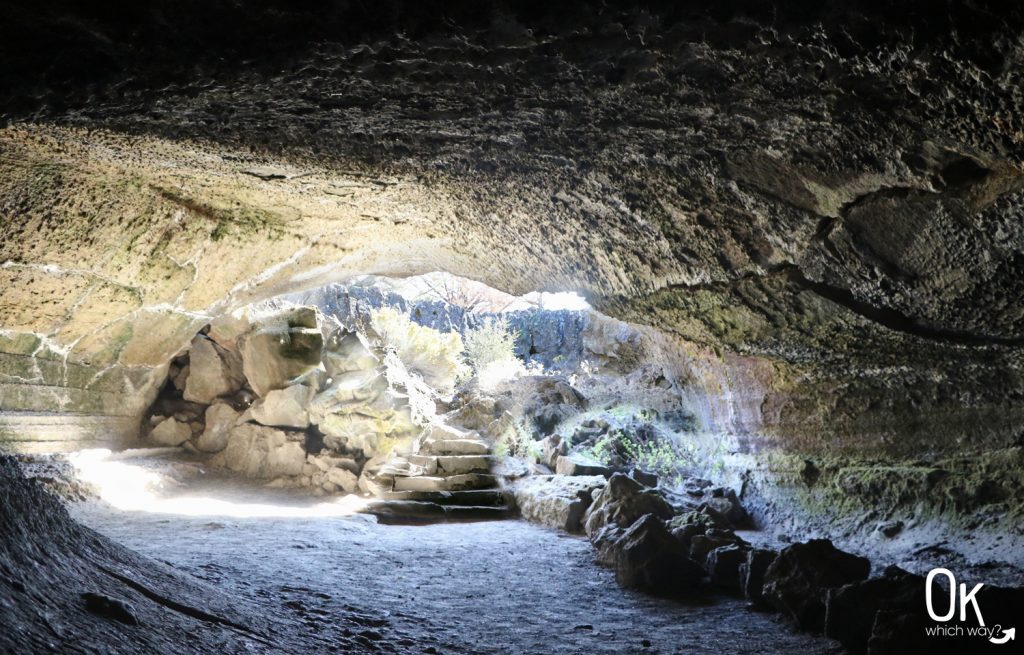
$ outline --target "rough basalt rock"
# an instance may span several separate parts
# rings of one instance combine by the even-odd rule
[[[606,487],[593,493],[593,502],[586,512],[584,520],[584,528],[589,538],[594,541],[604,526],[613,525],[625,528],[630,526],[641,517],[649,514],[663,521],[672,518],[674,511],[670,504],[654,490],[649,489],[622,473],[615,473],[609,478]]]
[[[241,388],[245,381],[242,369],[242,362],[237,352],[230,352],[220,347],[204,335],[198,335],[192,340],[189,350],[189,359],[188,370],[183,390],[183,396],[186,401],[207,404],[213,403],[217,398],[233,394]],[[175,380],[176,387],[179,381]]]
[[[827,590],[825,634],[843,644],[851,653],[858,654],[868,652],[869,641],[873,642],[871,652],[890,652],[907,643],[926,646],[927,642],[923,630],[915,634],[908,634],[897,637],[880,630],[878,634],[873,633],[880,612],[897,612],[901,614],[920,617],[922,625],[926,614],[926,581],[924,577],[910,574],[893,566],[885,571],[884,576]],[[941,592],[937,587],[934,592],[936,599]]]
[[[169,417],[160,422],[149,434],[148,439],[154,444],[164,446],[180,446],[191,438],[192,432],[189,424],[179,421],[172,417]]]
[[[212,465],[222,467],[254,479],[272,479],[284,476],[297,476],[303,472],[306,455],[303,445],[305,438],[304,433],[293,433],[251,423],[246,423],[236,426],[231,430],[226,447],[210,459]]]
[[[825,629],[827,594],[830,589],[866,580],[870,572],[871,565],[868,559],[844,552],[834,547],[830,541],[823,538],[789,546],[782,550],[765,572],[763,593],[764,597],[802,629],[817,632]]]
[[[733,592],[738,592],[742,590],[743,582],[741,575],[741,566],[746,562],[749,550],[748,546],[730,544],[712,549],[707,555],[705,562],[705,568],[712,584],[723,589]]]
[[[597,548],[597,561],[615,570],[616,580],[621,586],[664,595],[679,595],[696,585],[705,577],[704,569],[689,558],[684,548],[667,530],[662,520],[651,514],[645,514],[625,529],[615,524],[607,524],[592,538]]]
[[[612,471],[610,468],[593,459],[580,454],[575,453],[568,455],[561,455],[556,458],[555,465],[555,471],[558,475],[573,476],[598,476],[607,477],[611,475]]]
[[[606,485],[606,479],[601,476],[579,476],[571,477],[556,475],[554,476],[530,476],[518,481],[514,487],[514,495],[517,506],[524,519],[549,527],[572,533],[583,532],[582,520],[592,501],[592,494]]]
[[[243,368],[246,380],[259,396],[265,396],[272,390],[284,388],[301,376],[320,365],[323,339],[314,310],[307,308],[298,308],[273,317],[263,318],[255,329],[244,336],[241,341]]]
[[[746,559],[740,566],[739,573],[742,594],[757,608],[765,608],[763,591],[765,574],[768,568],[778,555],[776,551],[760,548],[747,550]]]
[[[294,385],[281,389],[270,390],[264,397],[257,400],[249,409],[247,413],[248,418],[263,425],[301,429],[308,427],[310,423],[309,418],[308,407],[315,389],[304,385]]]
[[[201,451],[211,453],[221,452],[228,444],[231,432],[239,419],[239,413],[226,403],[216,403],[207,408],[205,415],[204,429],[196,442],[196,447]]]

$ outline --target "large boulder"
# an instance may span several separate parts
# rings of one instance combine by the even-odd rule
[[[746,561],[749,548],[741,544],[729,544],[714,548],[708,553],[705,559],[705,568],[712,584],[728,591],[738,593],[742,590],[741,567]]]
[[[163,446],[180,446],[191,438],[192,434],[192,430],[188,423],[184,423],[176,420],[172,417],[165,419],[155,426],[148,436],[149,441],[156,445]]]
[[[184,400],[206,404],[214,402],[217,398],[235,393],[242,387],[244,380],[241,363],[237,353],[233,353],[219,346],[205,335],[199,334],[193,338],[189,352],[189,361],[183,394]]]
[[[445,415],[444,421],[449,424],[471,430],[488,430],[497,418],[500,411],[495,399],[478,391],[473,391],[462,396],[458,399],[461,404],[455,409]]]
[[[609,477],[612,471],[609,467],[605,466],[596,460],[579,453],[573,453],[571,454],[558,456],[555,460],[555,472],[560,475],[569,476],[598,476]]]
[[[556,469],[558,458],[569,454],[569,443],[560,435],[555,434],[546,437],[537,442],[540,452],[539,462],[552,470]]]
[[[689,556],[696,561],[703,562],[707,559],[711,552],[717,549],[728,546],[739,546],[747,549],[750,545],[730,529],[713,529],[692,538],[689,543]]]
[[[627,323],[592,312],[588,316],[587,324],[582,336],[582,344],[588,360],[604,366],[610,366],[615,370],[623,372],[629,371],[636,367],[643,358],[645,351],[643,335],[637,328]]]
[[[376,496],[382,496],[394,488],[394,475],[387,473],[388,455],[378,455],[369,459],[364,465],[358,481],[359,491]]]
[[[328,470],[325,474],[326,481],[333,485],[338,489],[351,494],[359,489],[359,478],[351,471],[345,468],[340,467],[336,467]]]
[[[742,593],[756,608],[763,608],[764,604],[763,588],[765,574],[768,568],[778,555],[775,550],[756,548],[749,550],[746,554],[746,561],[740,566],[739,573]]]
[[[346,373],[375,369],[380,363],[367,342],[360,334],[341,328],[328,336],[325,340],[322,355],[322,360],[328,376],[335,379],[339,376]]]
[[[722,487],[718,487],[708,490],[705,494],[703,503],[709,511],[723,518],[731,527],[738,528],[742,527],[749,520],[746,512],[733,489]]]
[[[367,457],[371,457],[375,454],[383,439],[390,430],[390,421],[386,419],[360,414],[334,414],[328,416],[317,425],[323,436],[324,446],[331,451],[338,453],[346,453],[362,454]]]
[[[547,435],[553,432],[559,423],[576,414],[586,407],[586,400],[566,379],[558,376],[524,376],[516,384],[527,397],[523,405],[523,414],[540,434]]]
[[[186,362],[183,366],[179,366],[173,363],[169,369],[168,376],[176,390],[183,393],[187,385],[187,380],[189,375],[190,369],[189,365]]]
[[[925,613],[923,609],[916,611],[908,611],[883,609],[877,611],[866,651],[867,655],[903,655],[911,653],[946,654],[952,655],[962,653],[973,652],[962,647],[963,639],[951,639],[945,644],[934,636],[927,635],[926,628],[937,625]],[[993,646],[990,652],[997,652]],[[850,650],[851,654],[859,651]]]
[[[239,351],[239,339],[250,330],[252,325],[247,311],[242,311],[237,313],[222,314],[211,321],[207,330],[207,336],[223,348],[232,351]]]
[[[318,471],[325,473],[334,468],[342,468],[358,474],[361,469],[355,459],[346,457],[340,457],[323,453],[320,454],[307,456],[307,461],[315,467]]]
[[[594,493],[593,503],[587,511],[584,520],[585,532],[593,541],[601,529],[607,525],[614,524],[623,527],[631,526],[639,517],[649,514],[663,520],[669,520],[674,514],[672,506],[655,490],[646,488],[638,482],[621,473],[616,473],[611,476],[603,489]]]
[[[868,559],[838,550],[828,539],[816,539],[805,543],[795,544],[783,549],[765,573],[764,598],[794,621],[800,629],[821,633],[825,626],[827,590],[867,579],[871,567]]]
[[[923,615],[925,611],[926,580],[921,576],[912,574],[896,567],[888,567],[882,577],[846,585],[828,590],[826,602],[825,634],[841,643],[853,655],[867,652],[879,612],[894,612]],[[875,636],[875,650],[893,646],[894,635],[882,633]]]
[[[318,422],[328,415],[339,413],[351,413],[356,412],[376,401],[380,395],[388,389],[388,381],[382,371],[371,370],[342,373],[333,378],[331,384],[315,396],[309,406],[312,420]]]
[[[323,435],[325,447],[335,452],[361,453],[368,458],[413,438],[420,428],[413,421],[409,397],[390,387],[385,371],[381,368],[338,373],[331,384],[313,398],[309,405],[309,417]]]
[[[313,395],[314,389],[304,385],[294,385],[281,389],[270,390],[266,396],[257,400],[250,408],[247,413],[247,418],[267,426],[290,427],[304,430],[310,423],[308,407]]]
[[[598,545],[598,562],[614,568],[617,582],[622,586],[656,594],[677,595],[699,583],[704,576],[704,569],[688,557],[684,548],[667,530],[662,520],[652,514],[646,514],[624,529],[614,524],[604,525],[595,541]]]
[[[673,517],[670,521],[668,527],[675,537],[688,548],[696,537],[704,536],[720,532],[729,532],[729,525],[722,517],[704,507],[690,511],[686,511]]]
[[[530,476],[519,481],[514,488],[514,498],[524,519],[547,527],[564,530],[571,533],[582,532],[582,519],[592,500],[592,493],[605,486],[606,480],[601,476]]]
[[[286,432],[278,429],[251,423],[244,423],[231,430],[226,448],[211,458],[212,465],[228,469],[256,479],[271,479],[283,476],[296,476],[302,473],[305,465],[304,432]]]
[[[300,307],[263,319],[240,339],[244,374],[253,390],[260,396],[265,396],[271,391],[289,386],[295,379],[320,366],[323,343],[323,337],[317,325],[316,311],[312,308]]]
[[[203,452],[216,453],[222,451],[227,445],[231,431],[239,419],[239,413],[226,403],[216,403],[207,408],[205,415],[205,429],[196,442],[196,447]]]
[[[926,628],[937,624],[926,614],[926,578],[892,566],[886,569],[882,577],[828,589],[825,634],[839,641],[853,655],[901,655],[905,653],[946,653],[987,652],[975,637],[967,636],[937,638],[926,634]],[[988,627],[1001,626],[1005,630],[1019,624],[1021,607],[1024,607],[1024,589],[991,586],[986,584],[977,594],[976,600]],[[934,581],[932,592],[941,610],[945,610],[949,591]],[[973,611],[969,608],[967,624],[974,624]],[[990,646],[991,652],[1004,652],[1003,646]]]

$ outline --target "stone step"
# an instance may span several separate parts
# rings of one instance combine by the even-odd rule
[[[382,500],[421,501],[450,505],[491,506],[501,506],[510,504],[509,493],[505,491],[496,489],[473,489],[461,491],[441,491],[437,492],[423,491],[396,491],[385,492],[379,496]]]
[[[404,458],[393,458],[379,468],[378,475],[395,477],[396,476],[412,476],[431,475],[434,471],[429,470],[423,466],[412,462]]]
[[[481,472],[485,473],[490,471],[493,458],[487,455],[413,455],[409,457],[410,463],[424,469],[427,475],[447,476],[464,473]]]
[[[490,446],[486,443],[482,441],[470,439],[427,439],[420,445],[419,455],[486,455],[490,453]]]
[[[427,438],[435,440],[479,440],[479,433],[476,431],[463,429],[442,423],[430,425]]]
[[[425,501],[403,500],[381,500],[370,502],[359,511],[376,516],[379,522],[385,524],[419,524],[448,521],[497,520],[511,518],[514,512],[506,506],[448,505]]]
[[[497,487],[498,479],[493,475],[477,473],[469,473],[467,474],[459,474],[446,477],[431,476],[399,477],[394,478],[393,491],[425,491],[429,492],[444,491],[457,491],[471,489],[483,489]]]

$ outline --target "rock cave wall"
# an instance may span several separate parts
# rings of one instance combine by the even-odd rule
[[[734,470],[747,484],[783,480],[805,503],[823,488],[835,490],[851,466],[940,468],[961,482],[966,497],[997,484],[996,502],[1018,502],[1012,474],[1019,469],[1024,386],[1024,188],[1022,162],[1020,7],[996,11],[981,3],[871,3],[855,11],[830,2],[782,10],[757,2],[692,4],[672,10],[623,6],[547,8],[518,2],[490,11],[459,3],[410,9],[394,1],[370,10],[341,2],[325,14],[268,1],[244,14],[231,3],[148,3],[124,15],[96,14],[67,2],[34,12],[13,10],[1,42],[14,71],[3,95],[4,126],[0,133],[0,406],[5,440],[27,449],[131,440],[174,355],[212,318],[251,301],[363,274],[404,276],[444,269],[510,292],[578,290],[601,312],[657,330],[703,430],[734,437]],[[925,474],[908,503],[935,491]],[[230,37],[209,33],[218,20],[234,25]]]

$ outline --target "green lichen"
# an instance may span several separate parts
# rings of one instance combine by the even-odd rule
[[[857,524],[867,516],[878,518],[911,514],[918,520],[936,519],[951,524],[967,524],[978,513],[991,512],[998,515],[1024,516],[1024,450],[1016,447],[975,456],[924,463],[916,461],[882,462],[846,457],[825,457],[805,459],[790,455],[775,454],[762,459],[765,483],[783,491],[796,511],[806,516],[823,517],[836,524]]]

